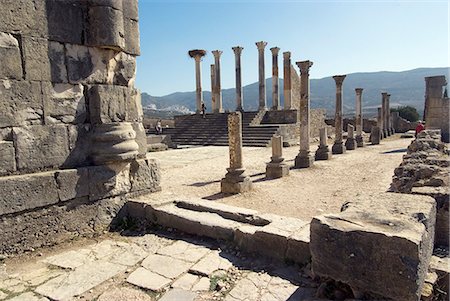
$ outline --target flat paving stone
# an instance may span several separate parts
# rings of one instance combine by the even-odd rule
[[[191,290],[194,285],[198,282],[199,278],[199,276],[188,273],[187,273],[183,275],[182,276],[172,283],[171,287],[176,288],[178,288],[186,290]]]
[[[5,290],[12,293],[19,293],[25,291],[27,287],[26,286],[23,282],[17,279],[11,278],[6,278],[8,279],[1,280],[0,283],[0,289]]]
[[[227,259],[221,256],[218,251],[213,251],[210,253],[193,266],[192,266],[190,270],[192,273],[206,276],[210,276],[214,272],[218,270],[227,270],[232,267],[232,263]]]
[[[140,267],[128,276],[127,282],[145,289],[148,289],[157,292],[161,291],[167,286],[171,283],[171,280],[141,267]]]
[[[209,291],[210,285],[210,279],[207,277],[203,277],[193,286],[192,290],[195,291]]]
[[[83,265],[68,273],[59,276],[37,287],[36,292],[40,294],[55,300],[67,300],[75,296],[80,295],[107,280],[126,270],[126,266],[98,260],[93,262]]]
[[[38,296],[31,292],[27,292],[10,299],[7,300],[10,301],[48,301],[50,300],[46,298],[41,296]]]
[[[168,246],[162,248],[157,251],[157,254],[165,255],[186,261],[193,262],[197,262],[211,250],[203,246],[200,246],[193,244],[185,242],[185,241],[180,240]]]
[[[163,296],[163,297],[158,300],[161,301],[194,301],[197,296],[197,294],[193,292],[181,289],[175,288],[170,290]]]
[[[126,287],[122,287],[120,288],[116,288],[105,292],[96,300],[99,301],[153,301],[153,299],[147,294],[142,291],[135,289]]]
[[[193,263],[185,261],[171,257],[157,254],[151,254],[142,262],[142,266],[148,270],[161,275],[167,278],[174,279],[181,275],[189,270]]]
[[[12,275],[12,277],[20,277],[18,278],[29,286],[37,286],[51,279],[61,275],[66,272],[60,270],[54,269],[50,269],[47,267],[42,267],[20,275]]]
[[[75,251],[74,250],[66,252],[45,258],[42,262],[65,269],[70,269],[74,270],[74,269],[83,265],[90,262],[93,262],[95,259],[90,252],[86,249],[83,249]]]

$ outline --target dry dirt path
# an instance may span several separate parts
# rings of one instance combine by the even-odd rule
[[[313,168],[297,170],[291,168],[289,177],[272,180],[266,180],[264,175],[266,162],[270,161],[271,148],[243,148],[244,166],[254,182],[254,188],[251,192],[230,196],[225,196],[220,193],[220,180],[225,174],[229,163],[227,147],[199,147],[187,149],[181,149],[155,153],[149,153],[148,157],[157,159],[160,163],[162,174],[162,191],[151,195],[151,198],[157,200],[170,200],[190,198],[202,198],[237,206],[254,209],[262,212],[307,219],[319,214],[339,211],[342,204],[358,195],[385,191],[389,188],[395,167],[399,165],[411,139],[400,139],[398,134],[381,141],[380,145],[359,148],[342,155],[333,156],[332,160],[315,162]],[[284,156],[288,165],[292,166],[299,147],[284,148]],[[310,150],[315,151],[318,145],[312,145]]]

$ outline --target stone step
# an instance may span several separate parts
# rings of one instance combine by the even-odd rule
[[[129,200],[126,205],[126,212],[130,217],[143,218],[155,224],[195,235],[230,241],[244,251],[263,255],[281,260],[287,260],[302,264],[310,261],[309,241],[309,223],[299,219],[268,214],[260,214],[256,211],[199,199],[179,200],[162,204],[155,204],[142,198]]]

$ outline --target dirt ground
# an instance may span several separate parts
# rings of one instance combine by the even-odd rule
[[[228,147],[218,147],[214,146],[172,150],[148,154],[148,158],[154,158],[159,161],[162,173],[162,191],[151,195],[151,199],[172,201],[177,199],[196,198],[201,198],[236,206],[254,209],[260,212],[269,213],[300,218],[310,220],[313,216],[325,213],[338,212],[344,202],[351,200],[354,196],[386,191],[389,189],[394,170],[401,162],[411,139],[400,139],[398,134],[383,140],[381,144],[374,146],[370,145],[347,152],[342,155],[335,155],[331,160],[314,162],[314,167],[306,169],[291,169],[288,177],[272,180],[265,179],[265,164],[270,160],[271,148],[244,148],[243,153],[245,171],[252,179],[254,186],[252,192],[229,196],[225,196],[220,193],[220,181],[224,176],[229,163]],[[298,146],[283,149],[285,161],[289,166],[293,166],[295,157],[298,153]],[[313,144],[311,148],[312,154],[317,148],[317,144]]]

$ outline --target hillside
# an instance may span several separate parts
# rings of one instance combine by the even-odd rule
[[[360,87],[364,88],[363,97],[363,107],[365,112],[373,113],[381,102],[381,91],[388,91],[391,95],[391,107],[395,107],[401,105],[410,105],[416,107],[421,114],[423,112],[425,85],[424,77],[438,75],[449,75],[450,68],[419,68],[411,70],[399,72],[390,72],[386,71],[378,72],[356,73],[348,74],[344,82],[344,113],[350,113],[354,111],[355,99],[355,95],[354,88]],[[195,91],[191,92],[178,92],[160,97],[155,97],[146,93],[142,93],[142,102],[144,107],[152,105],[153,108],[162,109],[173,106],[190,110],[195,112]],[[334,112],[335,90],[335,83],[331,76],[319,79],[311,79],[311,108],[325,108],[330,113]],[[244,106],[245,110],[257,110],[258,104],[258,82],[244,86]],[[222,90],[224,109],[234,110],[235,106],[235,88]],[[271,100],[271,78],[266,80],[267,98],[268,105],[270,108]],[[203,96],[209,110],[211,95],[210,91],[204,91]],[[284,80],[280,79],[280,88],[282,89]],[[283,103],[283,95],[282,90],[280,92],[281,102]]]

